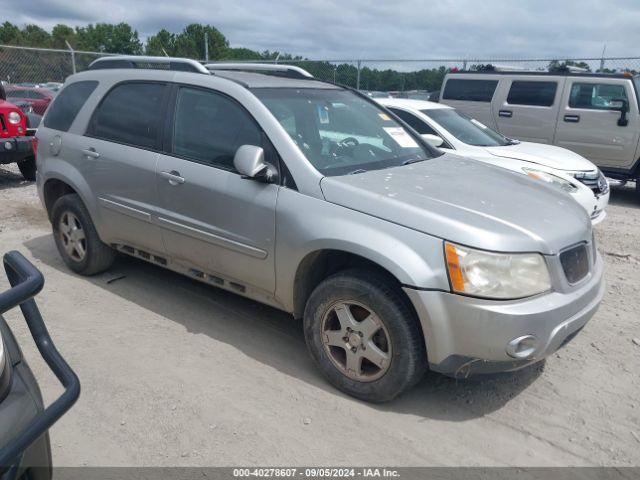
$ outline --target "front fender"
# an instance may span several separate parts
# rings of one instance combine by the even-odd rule
[[[390,272],[401,284],[422,289],[449,290],[441,239],[362,213],[284,188],[279,193],[276,217],[276,296],[288,311],[293,311],[296,275],[301,262],[311,253],[324,250],[338,250],[363,257]]]

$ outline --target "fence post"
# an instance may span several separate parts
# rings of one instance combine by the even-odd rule
[[[360,82],[361,64],[361,60],[358,60],[357,63],[357,70],[356,89],[359,90],[360,90]]]
[[[75,74],[76,72],[75,52],[67,40],[65,40],[65,43],[69,50],[71,54],[72,69],[72,73]]]
[[[208,32],[205,31],[204,34],[204,38],[205,46],[204,44],[205,50],[205,61],[208,62],[209,60],[209,56],[208,37]]]

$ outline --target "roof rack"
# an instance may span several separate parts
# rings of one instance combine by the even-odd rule
[[[191,59],[172,57],[148,56],[117,55],[115,56],[107,56],[96,59],[88,67],[89,70],[105,69],[125,69],[129,68],[148,69],[156,69],[210,74],[210,71],[205,68],[201,63]]]
[[[315,78],[310,73],[303,68],[291,65],[281,64],[253,63],[247,63],[241,62],[237,63],[223,62],[206,63],[204,66],[211,71],[222,70],[266,73],[270,72],[277,75],[291,78],[304,79]]]

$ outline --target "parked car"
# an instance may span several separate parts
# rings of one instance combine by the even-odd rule
[[[32,106],[33,110],[36,114],[43,115],[54,96],[53,92],[47,89],[41,88],[34,88],[11,86],[5,87],[7,99],[11,100],[20,101],[28,103]]]
[[[52,460],[48,429],[73,406],[81,391],[78,378],[58,351],[49,334],[33,298],[42,288],[44,281],[41,273],[18,252],[10,252],[4,256],[3,263],[11,285],[10,289],[0,293],[0,478],[7,480],[19,479],[40,480],[50,480],[52,476]],[[64,387],[64,392],[45,409],[38,384],[8,324],[2,316],[6,311],[19,306],[40,354]]]
[[[447,104],[493,128],[506,136],[533,142],[551,144],[569,149],[588,159],[600,168],[606,176],[622,183],[640,178],[640,106],[639,101],[640,77],[620,74],[521,72],[493,72],[489,73],[459,72],[446,75],[441,95],[441,102]],[[640,181],[636,181],[636,189],[640,196]]]
[[[435,147],[450,151],[513,171],[547,183],[571,195],[589,214],[594,225],[600,222],[607,216],[605,210],[609,200],[609,186],[607,180],[594,164],[572,151],[555,146],[524,142],[505,137],[475,119],[468,117],[452,108],[441,104],[418,100],[396,99],[379,99],[378,102],[389,109],[420,134]]]
[[[351,395],[374,402],[390,400],[417,382],[427,368],[462,378],[475,373],[518,369],[547,357],[571,339],[595,313],[603,294],[603,263],[595,248],[590,218],[580,206],[563,193],[524,176],[435,149],[370,98],[346,88],[317,80],[300,68],[283,65],[208,65],[214,75],[199,63],[184,59],[126,56],[97,59],[87,71],[69,77],[38,128],[38,192],[52,225],[55,243],[67,267],[81,275],[93,275],[109,269],[118,251],[286,311],[303,321],[308,350],[319,368],[334,386]]]
[[[35,180],[36,170],[34,151],[34,145],[35,137],[33,136],[34,130],[30,129],[30,123],[36,120],[34,114],[26,114],[16,105],[6,100],[4,86],[0,86],[0,164],[17,163],[18,166],[24,178],[28,180]],[[26,108],[23,103],[21,108]]]

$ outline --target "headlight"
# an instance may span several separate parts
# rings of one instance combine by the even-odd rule
[[[523,170],[529,177],[545,182],[558,188],[568,193],[572,193],[577,192],[578,188],[570,182],[560,177],[547,172],[542,171],[533,169],[523,168]]]
[[[15,125],[20,123],[21,121],[21,116],[18,112],[14,111],[13,111],[9,113],[8,117],[9,123],[13,124]]]
[[[550,290],[551,284],[548,270],[544,258],[538,253],[509,254],[488,252],[460,246],[445,241],[445,253],[451,287],[454,292],[479,297],[484,297],[500,299],[512,299],[528,297]]]

